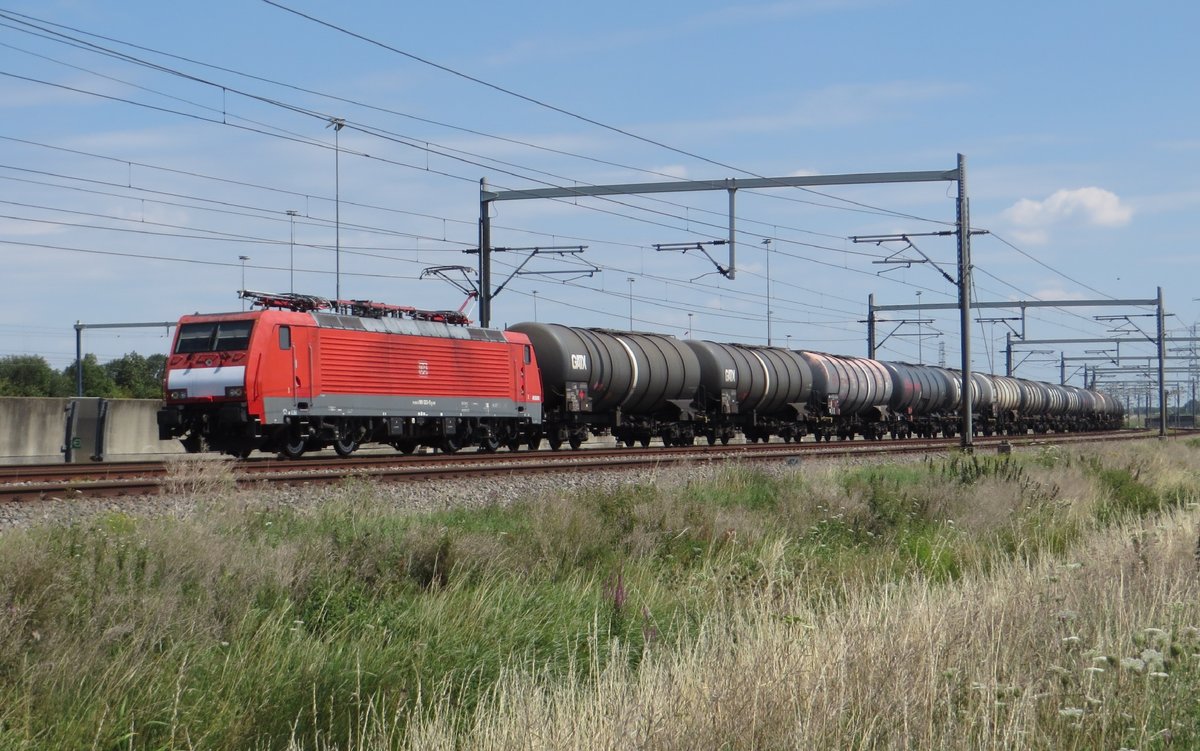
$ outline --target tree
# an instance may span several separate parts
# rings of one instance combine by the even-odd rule
[[[104,365],[104,371],[114,383],[120,396],[130,398],[146,398],[150,399],[161,398],[162,392],[162,382],[165,372],[166,356],[160,353],[145,357],[135,352],[131,352]]]
[[[13,355],[0,358],[0,395],[7,396],[40,397],[66,396],[67,384],[60,373],[56,372],[43,357],[32,355]]]
[[[96,355],[88,354],[83,357],[82,365],[83,381],[83,395],[90,397],[100,397],[111,398],[119,396],[117,386],[104,367],[99,364]],[[73,363],[64,369],[62,375],[70,386],[69,395],[74,395],[76,391],[76,367]]]

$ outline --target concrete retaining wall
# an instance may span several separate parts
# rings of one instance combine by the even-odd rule
[[[65,435],[68,398],[0,397],[0,464],[56,463],[64,461],[63,444]],[[148,459],[170,454],[182,454],[183,450],[178,440],[158,441],[155,415],[161,404],[158,400],[138,399],[109,399],[105,434],[105,459],[115,461]]]

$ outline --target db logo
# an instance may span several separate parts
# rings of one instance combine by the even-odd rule
[[[418,376],[424,378],[429,376],[429,367],[427,361],[418,361],[417,368]]]

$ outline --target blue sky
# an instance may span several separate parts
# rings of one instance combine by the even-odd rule
[[[57,368],[74,358],[74,323],[157,322],[195,311],[238,310],[243,261],[247,288],[334,296],[338,264],[342,296],[439,309],[462,305],[464,294],[447,282],[420,276],[428,266],[474,264],[481,177],[500,189],[740,177],[953,169],[958,152],[966,155],[972,224],[992,232],[973,241],[977,299],[1146,299],[1163,287],[1171,330],[1181,333],[1200,317],[1195,241],[1200,202],[1200,129],[1195,4],[1092,2],[978,4],[888,1],[569,3],[320,3],[304,0],[187,3],[0,0],[0,238],[8,299],[0,312],[0,354],[42,354]],[[766,343],[768,307],[773,344],[865,355],[865,305],[951,302],[955,291],[930,264],[879,264],[918,257],[900,247],[852,243],[849,236],[937,232],[954,222],[953,182],[738,192],[738,276],[724,280],[702,255],[656,252],[654,244],[701,242],[726,236],[725,192],[497,204],[492,244],[507,247],[587,246],[580,258],[537,257],[493,301],[494,324],[538,320],[613,328],[633,328],[726,341]],[[926,311],[880,325],[882,358],[959,364],[958,319]],[[1148,308],[1030,309],[1025,327],[1030,338],[1104,337],[1114,328],[1154,330]],[[105,359],[166,350],[165,330],[88,330],[85,347]],[[1003,336],[1016,312],[982,311],[973,327],[975,368],[1003,372]],[[1076,358],[1103,345],[1071,345],[1028,357],[1017,374],[1057,381],[1059,352]],[[920,251],[955,274],[952,238],[915,238]],[[498,284],[523,258],[499,253],[493,273]],[[335,174],[333,117],[345,118]],[[1122,354],[1151,354],[1149,344],[1124,346]],[[1097,321],[1092,316],[1129,314],[1129,321]]]

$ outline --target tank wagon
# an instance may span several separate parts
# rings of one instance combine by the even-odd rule
[[[576,448],[590,435],[611,434],[624,445],[647,444],[656,436],[666,445],[688,445],[698,438],[726,443],[740,432],[750,443],[778,437],[788,442],[812,434],[817,440],[952,435],[959,431],[963,386],[960,372],[946,368],[762,346],[677,339],[668,335],[570,327],[552,323],[520,323],[508,329],[529,336],[542,374],[545,397],[543,430],[553,449],[567,443]],[[975,429],[983,435],[1113,428],[1121,426],[1123,411],[1117,400],[1095,391],[973,372],[970,383]]]
[[[292,458],[327,445],[346,456],[363,443],[383,443],[408,453],[423,445],[452,453],[467,445],[483,450],[537,448],[544,438],[553,449],[578,448],[591,435],[611,435],[623,445],[690,445],[698,438],[726,443],[739,434],[751,442],[814,436],[816,440],[956,436],[963,391],[959,370],[775,347],[681,339],[665,334],[574,327],[553,323],[519,323],[504,331],[470,327],[462,314],[302,296],[245,292],[260,310],[182,317],[168,361],[163,408],[157,416],[161,438],[180,438],[189,451],[213,450],[243,456],[254,450],[275,451]],[[974,429],[983,435],[1098,430],[1122,426],[1123,405],[1103,392],[975,372],[970,378]]]

